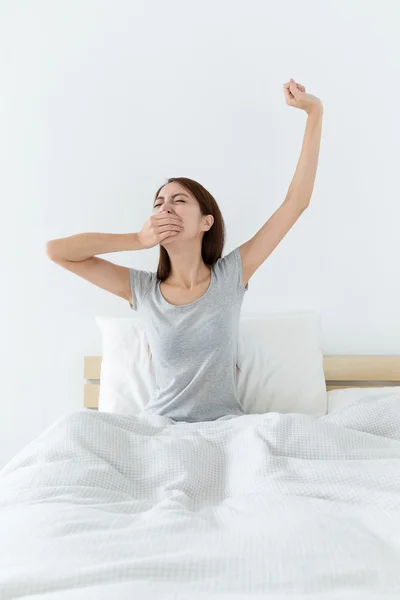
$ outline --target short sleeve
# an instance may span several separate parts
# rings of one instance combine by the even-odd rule
[[[217,261],[216,265],[219,275],[226,283],[227,287],[234,285],[236,291],[237,291],[241,294],[248,291],[248,282],[245,288],[243,282],[242,261],[239,246]]]
[[[133,268],[129,268],[130,287],[131,289],[133,304],[130,301],[129,304],[131,309],[136,311],[140,309],[145,298],[151,288],[154,278],[156,274],[152,272],[148,271],[141,270]]]

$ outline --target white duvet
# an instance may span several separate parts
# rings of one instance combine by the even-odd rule
[[[353,405],[323,417],[274,413],[225,418],[212,422],[176,423],[163,417],[143,418],[83,410],[63,417],[32,442],[0,472],[0,600],[25,598],[67,600],[197,599],[296,598],[400,598],[400,395],[386,394],[378,398],[364,398]]]

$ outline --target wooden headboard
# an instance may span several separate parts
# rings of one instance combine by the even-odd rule
[[[369,355],[334,355],[322,357],[327,391],[340,388],[386,386],[400,386],[400,355],[381,355],[377,356]],[[98,405],[100,381],[101,356],[84,356],[84,407],[96,409]]]

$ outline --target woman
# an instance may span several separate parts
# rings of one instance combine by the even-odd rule
[[[125,234],[85,233],[47,242],[47,254],[53,261],[102,288],[128,301],[131,308],[139,313],[144,323],[151,350],[157,386],[155,395],[145,408],[144,412],[168,417],[176,421],[202,421],[244,415],[236,393],[238,327],[242,303],[250,278],[271,253],[309,204],[315,179],[320,143],[323,109],[320,99],[305,92],[305,87],[291,80],[283,86],[287,104],[304,110],[308,116],[301,156],[286,198],[279,208],[252,238],[222,258],[225,230],[222,215],[214,198],[200,183],[187,178],[172,178],[156,192],[152,213],[139,233]],[[160,244],[160,255],[157,273],[120,266],[94,255],[112,252],[150,248]]]

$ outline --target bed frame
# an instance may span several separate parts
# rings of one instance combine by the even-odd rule
[[[334,355],[322,357],[327,391],[334,389],[385,386],[400,386],[400,355],[381,355],[377,356],[367,355]],[[84,408],[97,409],[98,405],[100,382],[101,356],[84,356]]]

